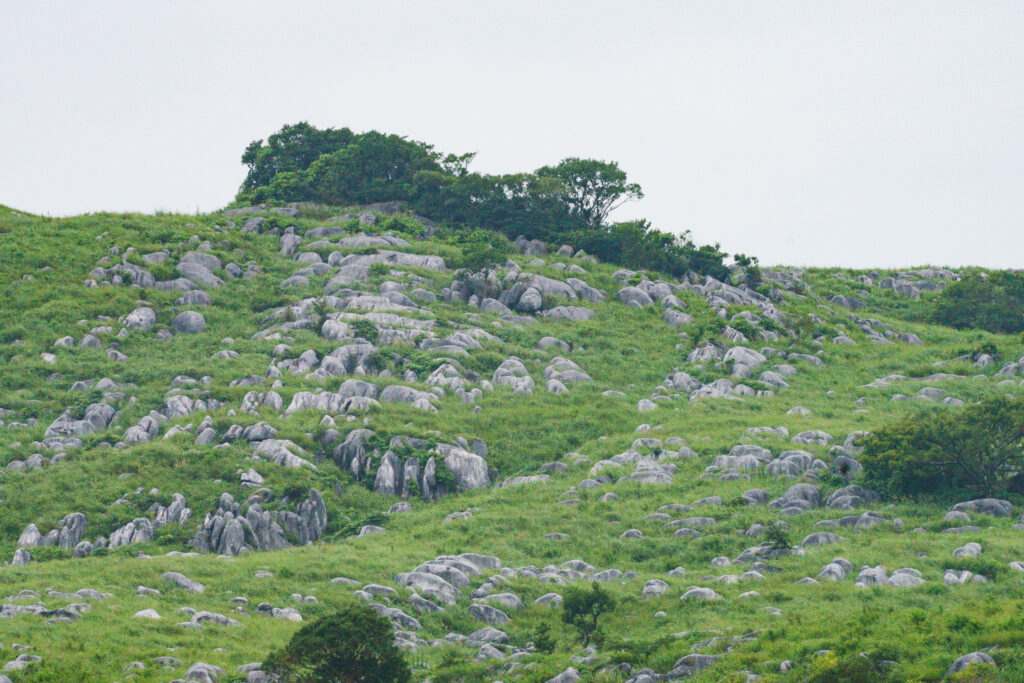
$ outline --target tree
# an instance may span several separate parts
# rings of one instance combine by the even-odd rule
[[[921,497],[950,495],[960,497],[966,490],[979,496],[993,496],[1017,487],[1024,471],[1024,408],[1019,401],[998,395],[959,410],[937,408],[917,414],[880,430],[866,440],[862,460],[865,484],[898,495]]]
[[[656,229],[646,220],[640,219],[592,229],[579,230],[567,235],[567,241],[606,262],[615,263],[631,268],[644,268],[666,272],[680,278],[690,270],[722,279],[728,278],[729,272],[722,262],[726,255],[718,250],[718,245],[697,248],[691,240],[688,232],[673,234]]]
[[[407,683],[412,676],[394,641],[393,627],[389,621],[363,605],[350,605],[338,612],[319,619],[300,628],[284,648],[272,654],[264,664],[266,670],[279,676],[284,683]]]
[[[396,200],[412,200],[414,193],[414,178],[419,171],[441,171],[431,146],[396,135],[386,135],[373,130],[358,136],[355,141],[338,151],[321,157],[311,165],[308,171],[308,181],[313,200],[340,206]]]
[[[596,632],[598,624],[598,620],[601,615],[614,609],[615,605],[614,599],[595,582],[592,581],[590,589],[573,587],[566,592],[562,605],[563,610],[562,617],[564,622],[573,626],[579,630],[584,646],[588,645]]]
[[[320,130],[305,121],[284,126],[278,132],[271,135],[264,144],[264,140],[255,140],[248,145],[242,156],[242,161],[249,169],[241,187],[240,194],[248,194],[260,187],[269,186],[279,173],[303,171],[324,154],[330,154],[344,148],[354,140],[355,135],[349,128]],[[291,199],[303,199],[303,197],[295,197]]]
[[[562,199],[572,215],[591,228],[596,228],[604,223],[609,213],[627,201],[638,200],[644,196],[640,186],[635,183],[629,183],[625,171],[621,170],[617,163],[571,157],[563,160],[556,166],[545,166],[535,172],[538,177],[557,179],[561,183]]]
[[[974,275],[947,286],[936,299],[933,320],[938,323],[960,329],[969,328],[983,329],[995,333],[1018,333],[1024,331],[1024,273],[1015,273],[1000,271],[985,277]]]

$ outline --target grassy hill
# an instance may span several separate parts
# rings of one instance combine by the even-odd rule
[[[976,363],[975,349],[995,349],[1004,363],[1024,356],[1021,338],[955,330],[925,323],[934,292],[961,273],[933,269],[902,273],[780,268],[736,269],[731,282],[628,271],[552,245],[522,243],[506,262],[488,271],[456,269],[471,246],[416,219],[350,208],[303,206],[296,209],[201,215],[94,214],[54,220],[0,208],[0,555],[12,564],[0,568],[0,666],[13,681],[172,680],[200,661],[224,670],[220,680],[246,680],[237,667],[262,660],[305,622],[352,601],[372,602],[393,620],[417,681],[546,681],[572,667],[587,681],[698,680],[940,680],[958,656],[990,648],[998,668],[971,680],[1024,680],[1024,574],[1009,565],[1024,558],[1016,517],[972,513],[967,521],[945,517],[950,503],[837,497],[856,483],[857,436],[927,407],[948,410],[996,394],[1024,395],[1020,375],[998,375],[1002,363]],[[537,599],[596,576],[617,601],[586,652],[554,603]],[[253,532],[204,552],[196,537],[224,539],[218,526],[256,507],[288,547],[262,550]],[[454,595],[403,585],[399,575],[419,569],[455,585]],[[947,586],[950,570],[970,570],[990,580]],[[163,577],[177,571],[206,588],[191,593]],[[783,544],[751,552],[780,521]],[[324,501],[326,525],[309,512],[314,490]],[[185,310],[202,315],[202,331],[185,332]],[[486,643],[489,618],[508,640]],[[981,544],[977,557],[953,557],[967,543]],[[177,493],[192,514],[168,513]],[[553,647],[533,647],[546,623]],[[714,590],[714,599],[693,598],[692,586]]]

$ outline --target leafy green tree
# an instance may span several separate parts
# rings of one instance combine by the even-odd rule
[[[311,199],[311,191],[309,186],[307,170],[297,170],[295,171],[286,171],[275,174],[268,184],[258,186],[248,193],[247,197],[248,201],[255,203],[270,201],[286,202],[293,201],[305,201]]]
[[[615,606],[614,600],[597,582],[592,582],[589,589],[576,587],[572,587],[567,590],[562,603],[562,618],[564,622],[577,628],[579,632],[584,645],[589,645],[597,629],[599,617],[604,614],[613,610]]]
[[[528,173],[493,175],[469,173],[457,177],[438,172],[421,172],[416,177],[415,207],[417,211],[432,218],[470,229],[483,228],[497,231],[513,239],[518,236],[548,240],[564,239],[567,232],[578,227],[578,222],[571,216],[561,198],[561,184],[555,178],[544,178]]]
[[[615,263],[632,268],[644,268],[662,271],[681,278],[689,269],[721,279],[728,278],[729,272],[722,262],[726,255],[718,250],[717,245],[697,248],[691,240],[689,233],[673,234],[655,229],[648,221],[641,219],[572,232],[568,237],[571,243],[606,262]]]
[[[393,627],[389,621],[363,605],[350,605],[334,614],[323,617],[300,628],[284,648],[272,654],[264,664],[266,670],[280,676],[283,683],[407,683],[412,678],[409,669],[394,641]]]
[[[969,328],[981,329],[996,333],[1018,333],[1024,331],[1024,274],[1001,271],[989,274],[988,278],[977,275],[971,276],[947,286],[936,299],[933,317],[934,322],[960,329]]]
[[[340,206],[398,200],[412,200],[414,193],[414,178],[419,171],[437,171],[441,169],[431,146],[395,135],[386,135],[373,130],[358,136],[353,142],[337,152],[320,157],[308,170],[308,181],[312,196],[317,201]]]
[[[540,623],[534,631],[532,641],[537,651],[545,653],[549,653],[553,652],[556,646],[556,642],[551,633],[551,625],[546,621]]]
[[[476,229],[469,232],[461,230],[447,240],[461,248],[461,256],[451,262],[454,267],[476,270],[506,261],[511,252],[511,246],[507,239],[498,233]]]
[[[322,155],[332,153],[342,149],[353,141],[355,135],[349,128],[320,130],[306,122],[282,126],[280,131],[271,135],[266,142],[257,139],[248,145],[242,157],[242,163],[248,167],[248,172],[239,192],[246,195],[261,187],[269,186],[278,174],[305,170]],[[304,199],[304,197],[289,197],[289,199]]]
[[[640,200],[644,195],[639,184],[628,182],[627,174],[614,162],[569,157],[563,160],[557,166],[546,166],[536,170],[536,175],[542,178],[553,178],[558,180],[561,186],[562,198],[571,215],[579,219],[584,225],[594,228],[603,225],[609,213],[627,201]]]
[[[1009,487],[1017,488],[1024,468],[1024,409],[1019,401],[998,395],[958,410],[938,408],[916,414],[900,422],[883,428],[865,440],[865,450],[860,460],[864,468],[864,482],[870,487],[909,497],[962,496],[966,492],[983,496],[993,496],[1004,492]]]

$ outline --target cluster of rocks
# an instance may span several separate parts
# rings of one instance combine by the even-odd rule
[[[944,405],[965,405],[964,401],[958,398],[947,395],[946,391],[942,389],[934,387],[923,387],[912,397],[898,393],[893,395],[890,400],[893,401],[909,401],[914,400],[929,403],[940,403]]]
[[[24,459],[14,459],[7,463],[6,468],[9,471],[19,471],[24,470],[37,469],[60,462],[67,456],[62,452],[49,457],[47,457],[40,453],[34,453]]]
[[[873,567],[867,566],[862,568],[855,579],[854,585],[858,587],[866,587],[882,585],[887,585],[903,587],[910,587],[922,584],[925,581],[920,571],[912,568],[896,569],[890,576],[884,566],[878,566]]]
[[[867,338],[871,343],[882,345],[889,345],[898,342],[913,346],[923,346],[922,340],[915,333],[897,333],[891,325],[872,318],[862,318],[854,314],[850,314],[849,319]],[[847,343],[837,339],[833,343]]]
[[[157,410],[153,410],[128,429],[118,447],[125,447],[149,441],[156,437],[162,425],[170,421],[199,412],[214,412],[222,407],[220,401],[209,397],[197,398],[181,393],[176,393],[164,399],[162,406]],[[186,377],[178,377],[172,383],[182,387],[196,381]],[[188,427],[175,426],[164,437],[169,438],[183,431],[188,431]],[[200,432],[212,425],[212,419],[208,418],[200,427]]]
[[[914,298],[919,298],[921,292],[926,291],[932,292],[940,290],[946,286],[949,281],[955,281],[960,279],[959,275],[948,269],[923,269],[897,272],[888,277],[881,278],[878,282],[878,287],[891,290],[898,294]]]
[[[997,372],[995,376],[1010,378],[1024,375],[1024,356],[1023,356],[1015,362],[1004,363]]]
[[[422,438],[397,436],[391,438],[384,453],[372,446],[373,431],[366,429],[357,429],[348,433],[343,441],[334,448],[332,455],[339,467],[351,472],[357,480],[367,480],[373,472],[373,489],[381,493],[406,497],[417,495],[426,500],[437,499],[451,493],[485,487],[490,484],[490,469],[486,461],[487,449],[483,441],[476,439],[471,444],[461,437],[457,440],[457,445],[440,443],[435,445]]]
[[[72,558],[88,557],[98,548],[114,548],[153,540],[156,529],[168,524],[184,525],[191,517],[192,511],[187,505],[185,497],[179,493],[174,493],[168,506],[153,502],[147,512],[153,518],[140,517],[128,522],[110,533],[109,537],[99,536],[92,541],[84,540],[88,524],[86,516],[80,512],[71,513],[62,518],[56,527],[45,534],[41,533],[36,524],[29,524],[22,532],[17,542],[18,548],[11,563],[16,565],[27,564],[31,559],[29,548],[55,546],[72,551]],[[122,498],[114,504],[128,504],[128,499]]]
[[[512,356],[501,363],[495,370],[491,380],[494,386],[509,386],[514,393],[526,395],[532,394],[535,383],[522,360],[518,357]]]
[[[113,335],[113,328],[108,324],[114,320],[107,316],[98,316],[97,318],[102,324],[93,327],[77,341],[77,346],[81,348],[90,348],[101,349],[105,346],[101,338]],[[118,362],[123,362],[127,360],[127,356],[122,353],[119,340],[128,336],[128,329],[122,328],[117,334],[115,339],[108,342],[106,353],[108,359]],[[69,335],[57,339],[53,345],[54,351],[64,348],[70,348],[76,346],[75,338]],[[39,355],[43,361],[51,365],[56,363],[57,357],[54,353],[44,352]],[[89,324],[86,320],[80,320],[79,325]]]
[[[105,593],[89,588],[84,588],[72,593],[63,592],[51,589],[47,593],[47,597],[52,600],[69,601],[66,606],[50,609],[40,600],[40,595],[37,591],[25,589],[15,595],[9,596],[0,601],[0,619],[12,618],[24,615],[33,615],[45,618],[47,624],[70,623],[80,618],[90,607],[89,601],[105,600],[113,596],[109,593]],[[30,604],[18,604],[26,600],[35,600]]]
[[[701,277],[691,272],[687,276],[681,286],[689,291],[702,296],[720,319],[729,319],[728,307],[734,305],[755,307],[758,314],[742,313],[733,316],[733,321],[743,318],[757,330],[757,336],[762,340],[771,342],[776,341],[783,335],[790,336],[794,334],[788,329],[785,317],[778,309],[773,301],[745,284],[737,286],[720,281],[710,276]],[[735,328],[731,334],[727,325],[726,336],[736,343],[751,342]],[[764,320],[772,321],[770,329],[761,322]]]
[[[79,437],[105,429],[113,422],[117,415],[117,409],[105,402],[90,403],[86,408],[81,418],[76,418],[73,409],[67,409],[48,426],[45,432],[45,437]]]
[[[830,469],[827,464],[807,451],[799,450],[784,450],[776,457],[768,448],[750,444],[740,444],[733,447],[728,454],[716,456],[706,470],[706,474],[713,474],[724,480],[750,478],[742,473],[762,471],[769,475],[797,477]]]
[[[83,282],[88,287],[125,285],[156,289],[162,291],[179,291],[184,293],[221,286],[225,281],[213,271],[218,271],[226,278],[252,278],[261,272],[255,261],[247,261],[245,269],[232,261],[224,265],[218,257],[209,252],[215,248],[211,242],[202,242],[194,235],[188,242],[197,248],[182,255],[175,267],[181,277],[169,280],[159,281],[145,268],[129,261],[129,257],[138,252],[132,247],[127,249],[122,256],[118,247],[112,248],[110,255],[101,259],[100,264],[89,273],[89,278]],[[141,254],[141,260],[147,265],[166,262],[172,257],[168,250]],[[123,262],[110,265],[110,256],[119,256]],[[231,245],[224,240],[219,245],[222,249]],[[236,255],[242,255],[241,250],[236,250]]]
[[[550,361],[543,371],[543,375],[546,381],[546,388],[549,392],[557,394],[567,391],[567,384],[593,381],[590,375],[585,372],[573,361],[557,355]]]
[[[789,386],[788,380],[798,373],[797,368],[789,363],[803,361],[819,367],[825,364],[816,356],[794,352],[789,353],[766,347],[758,351],[739,345],[730,347],[719,341],[706,340],[699,343],[688,355],[686,360],[699,370],[707,372],[709,363],[715,371],[727,373],[731,376],[705,383],[677,367],[654,390],[650,399],[644,399],[637,406],[641,412],[655,409],[658,402],[669,402],[680,399],[697,400],[707,398],[737,398],[774,395],[776,391]],[[776,363],[771,369],[759,371],[771,357],[788,363]],[[739,381],[733,380],[750,380],[755,386]]]
[[[570,276],[564,281],[521,270],[518,265],[510,261],[503,266],[504,276],[499,278],[496,270],[487,269],[477,272],[466,272],[450,286],[441,291],[441,300],[448,302],[458,301],[478,309],[482,312],[498,315],[504,321],[514,323],[532,322],[534,320],[516,314],[535,315],[564,320],[587,320],[595,315],[593,310],[585,306],[567,305],[578,301],[594,303],[604,301],[606,294],[578,278]],[[575,265],[565,268],[567,273],[583,274],[585,270]]]
[[[306,545],[320,538],[327,527],[327,510],[320,492],[311,488],[305,499],[298,501],[291,501],[287,498],[276,499],[271,489],[262,488],[253,493],[240,505],[228,492],[221,495],[216,509],[205,516],[203,524],[191,541],[191,545],[198,550],[232,556],[249,551],[265,551],[281,549],[292,544]],[[265,506],[276,501],[281,507],[293,503],[295,509],[264,510]]]
[[[348,379],[343,382],[335,392],[299,392],[294,395],[291,402],[284,412],[287,415],[300,411],[314,409],[324,412],[346,414],[361,413],[373,408],[380,408],[380,401],[391,403],[407,403],[412,408],[436,413],[438,409],[433,405],[440,397],[434,392],[417,390],[411,387],[394,384],[386,386],[381,390],[377,385],[362,380]]]
[[[29,524],[22,532],[18,539],[17,544],[19,549],[38,547],[56,546],[68,550],[75,549],[85,536],[88,525],[86,516],[80,512],[73,512],[62,518],[56,527],[43,535],[35,524]],[[14,564],[21,564],[16,553]]]

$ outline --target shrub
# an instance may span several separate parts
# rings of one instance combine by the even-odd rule
[[[350,605],[336,613],[319,619],[299,629],[284,648],[272,654],[264,665],[265,669],[279,676],[284,683],[314,683],[324,681],[343,683],[361,683],[369,681],[385,683],[406,683],[411,677],[408,667],[395,644],[392,624],[369,608],[359,605]]]
[[[368,320],[362,319],[356,319],[348,321],[349,326],[354,336],[363,338],[371,344],[376,342],[378,338],[378,331],[374,323]]]
[[[985,278],[976,275],[948,285],[936,299],[932,318],[934,322],[960,329],[969,328],[982,329],[990,332],[1015,334],[1024,331],[1024,273],[996,272]]]
[[[936,408],[913,415],[900,422],[883,428],[867,439],[861,461],[864,467],[864,480],[867,485],[897,495],[916,497],[962,495],[964,490],[983,496],[997,495],[1008,489],[1019,490],[1022,486],[1020,473],[1024,466],[1024,413],[1019,402],[999,395],[955,411],[944,408]]]
[[[562,605],[562,618],[564,622],[578,629],[584,645],[588,645],[593,637],[598,625],[598,620],[601,615],[614,609],[615,605],[614,599],[595,582],[592,582],[589,590],[585,588],[573,587],[566,591]]]
[[[544,653],[550,653],[554,651],[556,644],[555,638],[551,635],[551,628],[549,623],[545,621],[540,623],[534,631],[532,641],[537,651]]]
[[[769,524],[765,535],[765,543],[770,544],[773,549],[783,550],[791,548],[793,544],[787,532],[782,526],[775,524]]]
[[[812,675],[807,679],[808,683],[881,683],[898,680],[890,670],[891,665],[887,664],[884,656],[877,653],[849,655],[841,659],[835,653],[827,653],[815,659],[812,665]]]
[[[472,270],[477,270],[497,264],[505,262],[511,253],[511,245],[505,237],[497,233],[479,229],[469,232],[456,232],[449,240],[461,248],[461,256],[451,264],[455,268],[464,268]]]

